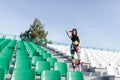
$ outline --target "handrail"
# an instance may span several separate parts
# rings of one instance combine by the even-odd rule
[[[85,46],[81,45],[80,48],[84,48],[91,49],[104,51],[115,52],[120,52],[120,49],[114,49],[104,48],[92,47]],[[54,44],[61,45],[70,46],[70,44],[63,43],[57,42],[51,42]]]
[[[10,39],[16,40],[20,40],[20,39],[19,35],[9,34],[0,33],[2,36],[2,38],[10,37],[13,37],[11,38]],[[9,39],[10,38],[8,38],[8,39]]]
[[[84,48],[91,49],[104,51],[116,52],[120,52],[120,49],[112,49],[104,48],[92,47],[84,46],[82,45],[79,47]],[[16,40],[20,40],[20,39],[19,35],[8,34],[0,33],[4,39],[5,38],[8,36],[13,36],[13,38],[11,39]],[[52,43],[55,44],[59,45],[63,45],[70,46],[70,44],[62,43],[53,41]]]

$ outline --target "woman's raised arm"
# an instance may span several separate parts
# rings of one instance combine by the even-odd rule
[[[67,30],[66,32],[68,37],[71,38],[70,32],[72,31]]]

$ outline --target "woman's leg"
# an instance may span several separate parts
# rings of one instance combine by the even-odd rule
[[[73,70],[75,71],[75,66],[76,66],[75,62],[74,53],[76,51],[71,51],[72,63]]]
[[[77,45],[76,50],[76,51],[78,59],[78,70],[81,71],[81,61],[80,54],[81,52],[79,47]]]
[[[74,45],[72,43],[71,48],[71,50],[69,51],[71,51],[72,63],[73,70],[75,71],[75,60],[74,56],[75,50],[74,49]]]

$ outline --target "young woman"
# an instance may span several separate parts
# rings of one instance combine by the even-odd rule
[[[75,29],[72,29],[72,31],[67,30],[66,32],[68,36],[71,40],[72,42],[70,49],[71,54],[72,58],[72,63],[73,69],[75,72],[76,65],[75,64],[75,60],[74,56],[75,52],[77,53],[78,61],[78,70],[81,71],[80,67],[81,69],[81,65],[79,64],[81,64],[80,59],[80,48],[79,47],[80,43],[80,39],[78,35],[77,34],[77,29],[73,28]]]

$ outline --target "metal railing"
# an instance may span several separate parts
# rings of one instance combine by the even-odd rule
[[[79,47],[84,48],[91,49],[105,51],[116,52],[120,52],[120,49],[114,49],[102,48],[94,47],[82,46],[82,45]],[[21,40],[19,36],[20,35],[7,34],[0,33],[0,38],[4,38],[14,40]],[[62,45],[70,46],[70,44],[62,43],[53,41],[53,44]]]
[[[120,52],[120,49],[114,49],[104,48],[92,47],[85,46],[81,45],[80,48],[84,48],[91,49],[104,51],[115,52]],[[54,44],[61,45],[70,46],[71,44],[62,43],[58,42],[51,42]]]
[[[14,40],[21,40],[19,36],[19,35],[7,34],[0,33],[0,38],[4,38]]]

